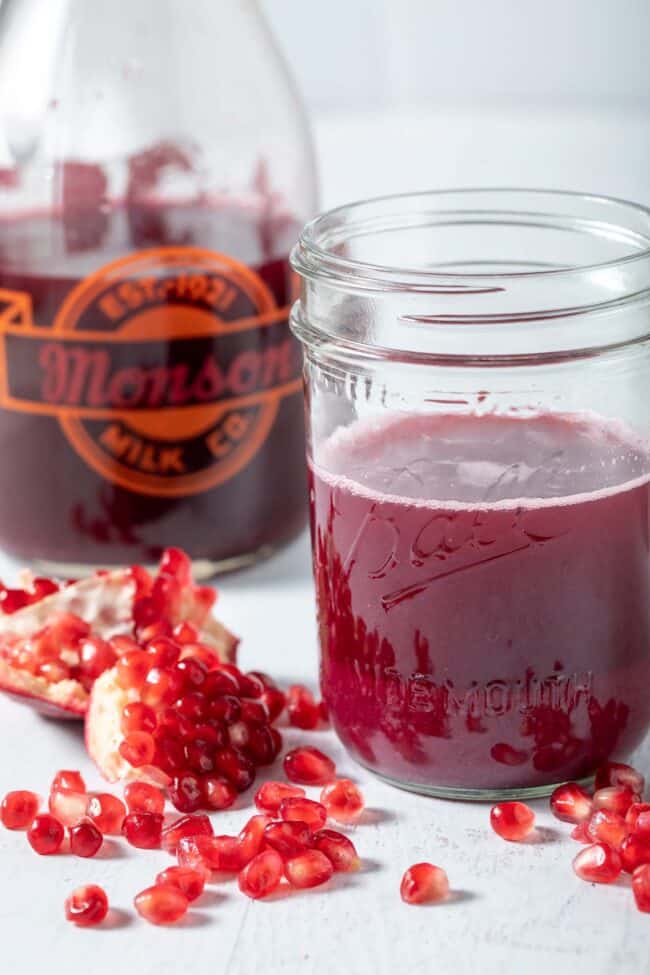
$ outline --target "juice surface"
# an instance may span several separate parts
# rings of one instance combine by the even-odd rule
[[[650,465],[646,448],[623,429],[592,416],[542,415],[523,417],[486,415],[404,416],[382,421],[359,421],[326,441],[310,471],[312,518],[324,695],[339,736],[363,764],[398,782],[426,788],[477,790],[536,787],[587,776],[610,755],[624,756],[642,739],[650,721]]]

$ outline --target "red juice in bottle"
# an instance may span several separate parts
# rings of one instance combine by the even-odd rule
[[[544,789],[557,782],[587,777],[612,754],[627,755],[642,739],[650,722],[650,496],[647,448],[622,427],[590,415],[464,416],[404,416],[381,422],[361,421],[336,433],[322,447],[310,475],[323,694],[339,736],[359,761],[386,778],[420,790],[460,796],[507,790]]]

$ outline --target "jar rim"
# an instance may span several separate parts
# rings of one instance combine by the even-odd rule
[[[382,285],[397,289],[413,284],[424,285],[429,282],[434,292],[443,284],[457,285],[464,281],[478,280],[486,283],[554,276],[558,278],[573,274],[606,270],[630,263],[650,259],[650,208],[619,197],[555,189],[515,187],[465,187],[391,194],[356,200],[325,211],[306,224],[291,255],[292,266],[302,277],[329,280],[339,277],[342,284],[356,284],[355,290],[362,288],[364,280],[368,290],[382,290]],[[631,244],[632,238],[646,243],[641,249],[604,261],[575,262],[569,266],[507,271],[430,271],[411,265],[382,264],[347,258],[335,252],[323,243],[324,238],[343,243],[351,234],[332,237],[332,229],[354,229],[354,217],[365,209],[376,208],[395,203],[404,205],[403,215],[408,215],[409,206],[431,200],[436,202],[448,199],[477,200],[481,195],[505,200],[510,196],[528,196],[535,199],[571,203],[580,202],[605,209],[615,208],[647,223],[647,237],[619,223],[610,225],[610,229],[624,233]],[[581,222],[584,231],[588,231],[590,222],[604,230],[606,226],[600,221],[591,221],[565,213],[563,218]],[[515,210],[521,216],[543,216],[547,214]],[[457,209],[450,211],[437,211],[442,214],[464,213]],[[464,215],[481,212],[468,209]]]

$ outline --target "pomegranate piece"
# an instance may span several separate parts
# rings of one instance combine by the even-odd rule
[[[98,793],[90,796],[87,802],[86,815],[92,820],[103,835],[120,835],[126,814],[126,808],[120,799],[109,793]]]
[[[271,823],[270,817],[263,815],[253,815],[248,821],[239,833],[238,838],[243,863],[247,863],[260,853],[264,845],[265,831],[266,827]]]
[[[359,870],[361,866],[361,861],[354,845],[346,836],[334,830],[324,829],[317,832],[313,838],[313,847],[326,855],[336,872],[353,872]],[[286,823],[281,825],[289,826],[293,824]]]
[[[332,781],[336,775],[336,768],[334,763],[331,759],[318,749],[309,747],[301,747],[290,751],[284,758],[284,771],[290,781],[305,785],[324,785]]]
[[[633,834],[625,839],[622,844],[620,850],[620,854],[623,870],[628,873],[632,874],[640,866],[650,863],[650,841],[641,835]]]
[[[69,828],[69,834],[70,850],[72,854],[84,858],[91,858],[95,856],[101,848],[103,840],[102,834],[91,820],[84,820]]]
[[[640,803],[633,803],[629,808],[625,816],[625,820],[629,830],[632,833],[636,831],[638,820],[641,815],[650,813],[650,803]],[[645,826],[642,831],[646,831]]]
[[[40,814],[35,817],[27,831],[27,838],[34,851],[40,855],[51,855],[57,853],[61,848],[64,837],[64,828],[61,822],[50,814]]]
[[[407,869],[403,876],[400,887],[400,895],[403,901],[408,904],[424,904],[440,902],[446,899],[449,893],[449,882],[446,872],[441,868],[430,863],[424,862],[413,865]]]
[[[7,793],[0,806],[0,819],[6,828],[12,830],[25,830],[30,826],[38,812],[40,802],[39,798],[35,793],[25,790],[18,790]]]
[[[181,839],[200,836],[213,836],[213,829],[210,819],[204,814],[188,815],[180,818],[165,828],[162,833],[161,842],[162,848],[172,854],[177,852]]]
[[[595,792],[593,798],[593,805],[595,810],[599,810],[604,809],[625,816],[631,805],[638,801],[638,797],[628,787],[622,786],[603,787]]]
[[[606,884],[613,883],[620,875],[622,868],[621,858],[616,850],[601,841],[586,847],[577,854],[573,861],[573,869],[578,877],[588,882]]]
[[[48,801],[49,811],[65,826],[70,827],[81,821],[85,817],[88,803],[88,798],[86,794],[63,788],[57,788],[51,792]]]
[[[533,830],[535,823],[535,815],[532,809],[521,802],[512,801],[499,803],[492,808],[490,815],[490,821],[492,828],[499,836],[508,841],[519,842],[525,839]]]
[[[559,786],[552,794],[550,800],[551,811],[556,818],[562,821],[576,824],[584,822],[591,816],[593,809],[593,802],[588,793],[577,783],[572,782]]]
[[[321,792],[320,799],[321,804],[325,806],[329,817],[339,822],[348,823],[356,821],[362,814],[365,804],[363,795],[354,783],[348,779],[340,779],[324,787]]]
[[[215,776],[207,775],[201,778],[200,783],[203,805],[210,810],[224,810],[230,808],[234,803],[238,794],[236,789],[226,780]]]
[[[334,871],[333,865],[327,856],[319,850],[311,849],[291,858],[284,863],[284,873],[291,886],[301,889],[316,887],[326,883],[331,877]]]
[[[321,829],[325,825],[327,818],[327,811],[322,804],[306,798],[288,798],[283,800],[280,806],[279,813],[281,819],[289,821],[297,821],[305,823],[313,830]]]
[[[131,782],[126,785],[124,792],[124,796],[127,808],[130,813],[149,813],[162,815],[164,811],[165,799],[164,795],[161,790],[150,784],[143,782]]]
[[[80,772],[75,770],[61,770],[56,773],[50,788],[50,793],[60,788],[79,793],[86,793],[87,791],[85,782]]]
[[[189,903],[187,896],[178,887],[157,884],[140,892],[134,899],[134,907],[141,917],[154,925],[165,925],[177,923],[187,914]]]
[[[313,730],[318,726],[320,718],[320,711],[319,706],[310,690],[304,686],[296,684],[289,687],[286,696],[286,705],[290,725],[306,730]]]
[[[635,870],[632,877],[632,887],[633,893],[638,910],[642,912],[650,913],[650,864],[646,863]]]
[[[586,824],[586,832],[590,838],[589,842],[593,843],[601,840],[616,850],[620,849],[628,834],[628,828],[624,817],[619,814],[605,809],[595,811]]]
[[[298,821],[286,821],[282,822],[269,822],[264,831],[264,840],[267,846],[277,851],[284,860],[298,855],[311,847],[313,838],[312,832],[307,823]]]
[[[276,781],[267,781],[258,789],[255,795],[254,800],[256,807],[261,811],[266,813],[275,814],[279,812],[280,805],[285,798],[298,798],[305,797],[306,794],[304,789],[298,786]]]
[[[201,871],[192,869],[187,867],[174,866],[166,869],[159,873],[156,878],[156,884],[162,886],[167,886],[175,888],[181,891],[185,896],[189,902],[195,901],[203,892],[205,885],[205,876]]]
[[[106,918],[109,908],[108,899],[103,889],[95,885],[87,885],[75,889],[65,902],[65,914],[67,919],[80,927],[89,927],[98,925]]]
[[[275,850],[271,849],[262,852],[253,857],[241,871],[238,876],[238,885],[243,894],[253,899],[260,899],[268,896],[274,892],[280,884],[284,873],[284,863],[280,855]]]
[[[130,845],[139,849],[160,849],[161,843],[164,819],[163,815],[155,813],[144,812],[142,813],[129,813],[124,820],[122,827],[122,833]]]
[[[642,795],[645,787],[645,780],[643,775],[636,769],[626,764],[611,762],[600,768],[596,774],[595,783],[595,788],[597,791],[610,786],[617,787],[624,787],[629,788],[635,794]]]

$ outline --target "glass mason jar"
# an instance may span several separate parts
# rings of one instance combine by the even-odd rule
[[[419,194],[358,203],[325,214],[307,226],[293,255],[293,266],[303,277],[302,298],[293,311],[293,330],[304,344],[313,545],[323,693],[339,736],[357,761],[396,785],[438,796],[477,799],[547,794],[559,781],[588,779],[603,760],[626,757],[645,737],[650,715],[650,211],[621,201],[553,192],[493,190]]]
[[[50,573],[79,575],[93,565],[156,561],[165,546],[180,545],[190,553],[199,577],[254,560],[299,533],[307,519],[300,347],[289,332],[288,313],[296,291],[288,257],[301,225],[316,211],[316,186],[312,147],[303,109],[255,0],[132,0],[123,6],[96,0],[3,0],[0,18],[0,82],[3,139],[0,143],[0,354],[4,372],[0,396],[0,547]]]

